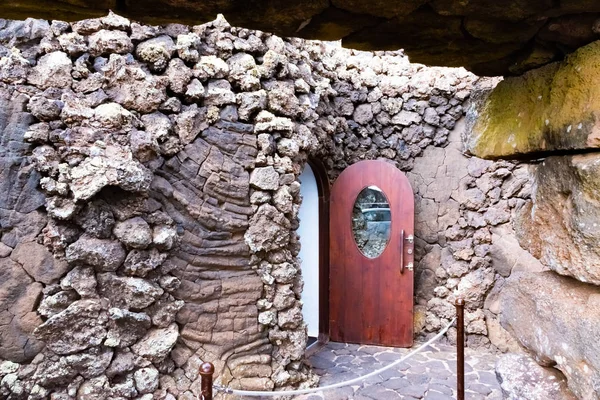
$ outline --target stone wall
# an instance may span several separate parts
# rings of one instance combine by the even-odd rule
[[[452,299],[459,294],[467,297],[469,345],[476,346],[508,343],[496,320],[495,292],[522,260],[508,220],[531,194],[524,167],[506,162],[494,163],[465,157],[460,153],[463,107],[476,77],[463,70],[433,69],[411,64],[400,52],[368,53],[343,50],[337,44],[288,39],[232,27],[220,18],[208,25],[149,27],[113,15],[69,24],[58,21],[2,21],[0,33],[0,186],[0,275],[1,342],[0,395],[13,399],[193,398],[199,394],[198,367],[202,361],[214,361],[221,382],[251,390],[311,386],[317,381],[303,361],[306,331],[301,312],[302,278],[298,256],[299,175],[309,156],[322,158],[332,181],[348,165],[364,159],[386,158],[408,174],[415,191],[417,208],[416,327],[421,334],[437,331],[453,315]]]
[[[518,158],[529,160],[531,173],[531,197],[515,215],[513,220],[519,243],[549,271],[541,273],[518,273],[507,279],[499,296],[494,296],[498,305],[500,323],[541,366],[555,368],[542,374],[542,380],[560,373],[568,388],[557,391],[556,398],[596,399],[600,397],[600,366],[595,345],[599,339],[600,326],[598,298],[600,294],[600,260],[598,250],[600,235],[598,220],[600,205],[598,195],[598,103],[597,85],[593,83],[598,75],[599,42],[594,42],[570,55],[564,60],[527,73],[523,77],[507,79],[478,93],[469,114],[469,128],[466,133],[466,148],[473,154],[488,158]],[[502,378],[507,396],[516,396],[520,389],[533,394],[539,382],[511,377],[501,363],[497,372]],[[531,395],[530,398],[551,398]]]

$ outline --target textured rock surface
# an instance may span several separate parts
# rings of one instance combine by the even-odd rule
[[[561,62],[552,64],[529,72],[520,77],[505,79],[492,89],[485,89],[475,97],[479,99],[473,103],[469,111],[469,127],[466,142],[467,150],[478,157],[489,158],[498,158],[528,155],[532,158],[538,153],[566,150],[581,150],[598,148],[600,144],[599,123],[597,113],[600,108],[600,94],[595,83],[600,75],[598,64],[600,57],[600,40],[581,48]]]
[[[507,220],[529,197],[528,173],[522,166],[506,162],[492,163],[460,155],[460,117],[476,77],[463,70],[431,69],[410,63],[400,52],[369,53],[345,50],[337,44],[288,39],[229,26],[222,18],[202,26],[148,27],[109,13],[106,17],[69,24],[58,21],[2,22],[0,29],[1,130],[0,256],[20,282],[11,296],[24,303],[25,315],[8,300],[2,303],[0,325],[13,341],[7,359],[36,362],[22,367],[36,372],[16,379],[11,386],[30,394],[35,386],[59,396],[76,394],[92,398],[134,398],[142,393],[159,398],[192,398],[199,395],[198,365],[207,360],[215,362],[220,381],[231,386],[258,389],[288,388],[313,385],[317,381],[303,360],[307,337],[301,311],[302,277],[299,258],[298,211],[301,200],[298,177],[309,156],[321,160],[332,181],[349,165],[364,159],[384,158],[412,176],[419,209],[417,224],[417,274],[418,332],[429,334],[453,317],[453,299],[460,293],[468,298],[467,328],[469,347],[491,347],[486,335],[497,319],[498,309],[485,296],[500,287],[503,272],[513,267],[494,264],[491,228],[497,227],[512,236]],[[42,56],[63,51],[71,64],[70,85],[44,89],[27,83],[27,78]],[[48,249],[55,262],[29,262],[18,246]],[[47,342],[46,350],[30,333],[37,327],[36,335]],[[71,344],[66,338],[72,330],[79,330]]]
[[[550,157],[538,166],[535,175],[533,200],[520,211],[515,222],[518,226],[519,242],[545,265],[560,274],[571,276],[580,281],[600,285],[600,254],[598,248],[600,237],[600,227],[598,220],[600,209],[600,202],[597,178],[600,166],[600,157],[594,153],[583,155]]]
[[[518,400],[522,399],[535,400],[575,400],[576,398],[567,387],[565,378],[560,372],[553,368],[545,368],[537,364],[536,361],[527,355],[507,354],[499,359],[496,364],[496,373],[503,393],[504,399],[511,400]]]
[[[517,74],[555,60],[568,52],[599,38],[598,22],[600,7],[595,1],[569,1],[563,2],[511,0],[499,4],[493,1],[461,2],[446,0],[415,0],[400,2],[389,0],[379,0],[368,4],[355,0],[337,0],[329,2],[322,0],[280,2],[275,6],[265,0],[254,2],[249,9],[231,1],[208,3],[176,3],[160,0],[128,3],[125,8],[116,0],[75,2],[30,1],[9,2],[0,6],[3,17],[20,19],[28,17],[74,20],[104,15],[109,9],[118,10],[137,20],[153,23],[196,23],[210,21],[220,12],[234,25],[271,32],[279,35],[328,40],[342,39],[344,46],[364,50],[395,50],[403,48],[414,62],[450,66],[465,66],[477,73],[490,75]],[[76,30],[83,35],[110,28],[126,29],[130,26],[115,16],[91,23],[81,22]],[[196,60],[197,54],[188,49],[194,39],[182,37],[180,55],[183,60]],[[110,45],[117,50],[128,49],[113,31]],[[152,49],[148,54],[153,63],[162,64],[162,50],[156,51]],[[172,42],[167,44],[168,52],[174,51]],[[140,39],[148,39],[140,34]]]
[[[599,363],[597,346],[600,329],[600,290],[595,286],[579,282],[570,278],[560,276],[551,271],[534,274],[515,274],[508,279],[501,293],[500,304],[502,325],[515,336],[522,346],[531,351],[537,362],[544,366],[553,366],[561,371],[567,378],[569,388],[580,399],[596,398],[600,393],[596,384],[599,378]]]

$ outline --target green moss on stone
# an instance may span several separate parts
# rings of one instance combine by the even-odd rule
[[[600,41],[581,48],[561,62],[548,65],[539,69],[530,71],[519,77],[509,78],[499,83],[483,103],[479,105],[479,114],[471,133],[470,152],[482,158],[498,158],[538,152],[565,149],[581,149],[600,146],[590,139],[596,127],[597,115],[600,111]]]

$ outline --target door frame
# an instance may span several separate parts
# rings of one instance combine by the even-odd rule
[[[309,158],[307,163],[311,168],[315,177],[318,192],[319,234],[319,335],[316,343],[310,346],[306,355],[309,356],[329,341],[329,237],[329,211],[330,189],[330,183],[326,168],[321,160],[313,158]]]

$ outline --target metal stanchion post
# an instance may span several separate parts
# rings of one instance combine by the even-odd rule
[[[457,400],[464,400],[465,392],[464,357],[464,346],[465,342],[464,331],[464,308],[465,302],[463,298],[458,298],[455,302],[457,317],[457,391]]]
[[[200,366],[201,384],[202,400],[213,400],[213,381],[214,367],[212,363],[206,362]]]

